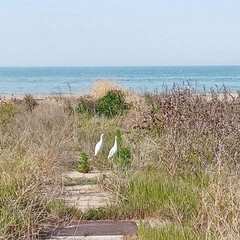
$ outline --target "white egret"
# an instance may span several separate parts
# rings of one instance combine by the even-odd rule
[[[103,148],[103,138],[104,134],[101,134],[100,139],[100,141],[96,144],[95,148],[95,152],[94,156],[98,156],[96,155],[101,152]]]
[[[112,157],[116,154],[117,150],[117,136],[115,136],[115,141],[113,146],[109,152],[108,159]]]

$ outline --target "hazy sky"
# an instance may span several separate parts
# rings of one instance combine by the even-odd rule
[[[157,65],[240,65],[240,0],[0,0],[0,66],[88,66]]]

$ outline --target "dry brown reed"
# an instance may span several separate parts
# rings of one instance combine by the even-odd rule
[[[206,95],[197,95],[187,90],[167,92],[160,94],[147,94],[145,97],[146,103],[141,105],[137,105],[134,110],[130,113],[128,121],[129,130],[132,127],[138,130],[132,135],[133,167],[138,171],[142,171],[150,167],[162,169],[162,167],[172,176],[190,175],[197,177],[197,181],[201,185],[200,190],[195,189],[199,194],[197,213],[193,219],[187,221],[191,226],[196,227],[202,232],[205,239],[215,237],[218,239],[236,239],[240,238],[239,223],[240,217],[239,212],[240,206],[238,185],[240,181],[239,175],[240,151],[239,147],[240,137],[240,97],[232,97],[232,94],[226,91],[220,96],[214,92],[206,98]]]

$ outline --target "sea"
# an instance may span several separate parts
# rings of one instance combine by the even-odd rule
[[[0,67],[0,95],[9,94],[69,94],[82,94],[89,93],[94,83],[99,80],[110,80],[118,84],[123,87],[139,93],[152,92],[160,92],[175,88],[190,88],[196,92],[224,91],[226,89],[233,93],[240,91],[240,66],[174,66],[134,67],[128,66],[126,67]]]

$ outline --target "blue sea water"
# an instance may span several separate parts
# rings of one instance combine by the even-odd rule
[[[179,66],[177,67],[15,67],[0,68],[0,95],[7,94],[24,94],[29,93],[34,94],[71,93],[85,93],[89,92],[93,84],[96,80],[103,79],[113,80],[122,86],[133,90],[137,92],[151,92],[155,91],[162,92],[166,85],[170,88],[176,83],[181,85],[185,83],[186,87],[188,84],[198,92],[210,91],[211,89],[222,88],[224,86],[231,90],[231,92],[236,92],[240,90],[240,66],[187,66],[185,67]]]

